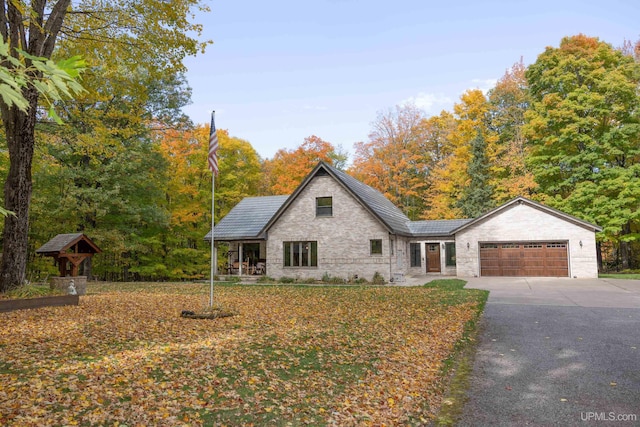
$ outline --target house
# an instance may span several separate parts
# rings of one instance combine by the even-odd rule
[[[229,243],[227,272],[234,274],[267,274],[272,277],[289,277],[319,279],[328,274],[333,277],[350,278],[361,277],[370,280],[377,272],[388,281],[402,281],[405,275],[514,276],[597,277],[597,264],[595,234],[602,228],[520,196],[475,219],[412,221],[380,192],[322,161],[314,169],[290,196],[249,197],[241,201],[214,227],[214,241]],[[211,232],[204,238],[210,241]]]

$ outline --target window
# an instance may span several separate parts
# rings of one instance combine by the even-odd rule
[[[485,244],[481,244],[480,247],[482,249],[497,249],[498,247],[498,245],[496,244],[487,243]]]
[[[545,246],[548,248],[566,248],[566,244],[564,243],[549,243]]]
[[[316,217],[328,217],[332,216],[332,197],[317,197],[316,200]]]
[[[382,240],[380,239],[372,239],[374,240],[370,240],[370,251],[371,255],[381,255],[382,253]]]
[[[413,267],[421,267],[421,244],[419,243],[410,243],[410,266]]]
[[[284,267],[317,267],[317,241],[310,241],[308,242],[283,242],[284,250]]]
[[[446,242],[445,245],[445,258],[446,266],[452,266],[452,267],[456,266],[456,254],[455,243],[453,242]]]
[[[536,249],[544,247],[541,245],[543,244],[530,243],[528,244],[524,244],[523,247],[525,249]]]

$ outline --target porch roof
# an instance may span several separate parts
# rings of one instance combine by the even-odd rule
[[[442,237],[449,236],[453,237],[455,230],[473,220],[471,219],[453,219],[451,220],[435,220],[411,221],[409,224],[413,237]]]
[[[285,202],[289,196],[286,195],[282,196],[249,197],[244,199],[233,208],[214,228],[214,240],[233,241],[252,239],[259,239],[263,238],[261,231],[277,211]],[[211,240],[211,231],[205,237],[206,242]]]

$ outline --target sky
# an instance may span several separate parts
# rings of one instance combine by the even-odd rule
[[[211,11],[197,14],[194,21],[203,25],[201,38],[214,41],[203,54],[185,59],[187,80],[192,90],[192,104],[182,109],[196,123],[209,123],[211,111],[215,110],[216,128],[228,130],[230,135],[248,140],[262,158],[271,158],[280,149],[296,149],[308,136],[315,135],[354,155],[353,143],[366,140],[378,115],[405,103],[414,103],[430,116],[452,108],[466,89],[488,90],[515,62],[533,63],[546,46],[558,47],[563,37],[583,33],[620,47],[625,40],[640,40],[640,0],[527,1],[335,0],[217,0],[205,2]]]

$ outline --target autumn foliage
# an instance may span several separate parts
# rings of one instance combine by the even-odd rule
[[[340,161],[340,155],[336,152],[336,148],[330,143],[314,135],[304,139],[303,143],[295,149],[291,150],[283,149],[278,150],[272,159],[266,160],[264,163],[265,180],[267,184],[266,193],[276,195],[287,195],[292,193],[299,185],[302,181],[313,169],[319,161],[323,161],[333,165],[336,161]]]
[[[179,318],[180,310],[206,305],[207,288],[201,285],[109,284],[89,286],[89,295],[81,298],[80,306],[37,309],[0,314],[4,326],[0,331],[0,425],[16,426],[99,425],[263,425],[267,424],[356,425],[421,425],[432,418],[442,402],[443,361],[451,355],[457,342],[462,339],[466,323],[477,318],[485,293],[473,290],[451,292],[433,288],[255,287],[217,286],[216,302],[240,311],[238,316],[212,321]]]

